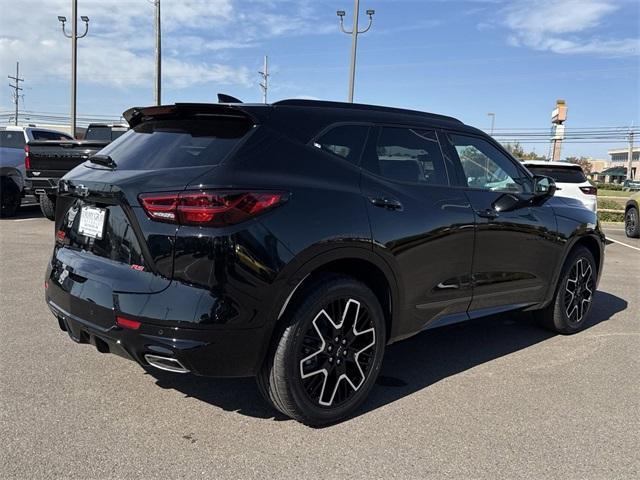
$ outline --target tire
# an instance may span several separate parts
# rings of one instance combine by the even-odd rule
[[[640,238],[640,218],[638,214],[638,209],[634,207],[629,207],[625,213],[625,232],[627,237],[634,238]]]
[[[19,189],[15,182],[9,178],[3,176],[0,180],[0,217],[13,217],[17,212],[21,203],[21,194]]]
[[[46,194],[41,194],[39,198],[40,207],[41,211],[46,218],[50,220],[55,220],[55,196],[53,197]]]
[[[264,397],[280,412],[307,425],[317,427],[337,422],[352,413],[364,401],[374,384],[380,370],[386,342],[386,332],[383,311],[374,293],[365,285],[349,277],[333,275],[324,276],[302,291],[295,304],[288,308],[282,325],[275,335],[273,345],[257,378],[259,388]]]
[[[561,334],[571,334],[579,332],[585,327],[587,317],[591,307],[596,288],[597,268],[593,255],[586,247],[578,246],[571,251],[564,264],[553,300],[548,307],[534,312],[536,319],[546,328]]]

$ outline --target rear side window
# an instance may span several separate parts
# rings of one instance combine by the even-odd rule
[[[87,129],[85,136],[85,140],[92,140],[110,142],[112,138],[111,128],[105,126],[102,127],[91,127]]]
[[[218,165],[245,136],[253,125],[248,119],[229,117],[196,117],[181,119],[160,119],[147,121],[130,130],[101,150],[99,154],[110,156],[117,165],[117,169],[138,170],[165,169],[196,166]]]
[[[33,130],[32,133],[34,140],[39,141],[44,141],[53,140],[57,141],[70,140],[71,137],[61,132],[57,132],[43,131]]]
[[[332,154],[336,155],[348,161],[353,164],[358,164],[368,133],[369,127],[361,125],[342,125],[334,128],[320,137],[314,142],[314,146]]]
[[[569,167],[534,166],[527,166],[527,168],[533,175],[541,175],[551,177],[555,182],[562,183],[583,183],[587,181],[586,177],[581,168],[580,169]]]
[[[25,145],[24,135],[22,131],[9,131],[5,130],[0,132],[0,147],[9,148],[23,149]]]
[[[422,129],[391,127],[382,127],[377,138],[375,153],[375,158],[369,162],[368,169],[379,175],[392,180],[430,185],[448,185],[448,178],[443,157],[435,131]]]

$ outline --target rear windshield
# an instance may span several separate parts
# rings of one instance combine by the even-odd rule
[[[558,167],[536,166],[527,166],[528,170],[535,175],[541,175],[551,177],[556,183],[582,183],[588,180],[582,170],[580,169],[568,167]]]
[[[116,164],[118,169],[137,170],[165,169],[196,166],[218,165],[250,130],[253,125],[248,119],[231,117],[197,117],[184,119],[160,119],[147,121],[130,130],[100,151],[100,155],[108,155]]]
[[[0,147],[11,148],[23,149],[25,145],[24,135],[22,131],[9,131],[5,130],[0,132]]]

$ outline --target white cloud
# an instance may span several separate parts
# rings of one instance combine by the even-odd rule
[[[312,27],[315,3],[307,1],[273,2],[262,0],[162,0],[163,60],[163,84],[178,88],[208,83],[249,86],[255,83],[249,69],[227,53],[236,49],[255,47],[269,38],[324,32],[326,26]],[[90,16],[89,34],[78,42],[78,82],[121,87],[152,86],[154,71],[154,38],[153,29],[154,7],[149,0],[82,0],[77,14]],[[64,15],[71,20],[69,0],[21,0],[17,9],[15,0],[0,0],[3,17],[0,33],[0,76],[13,72],[16,60],[21,61],[21,68],[28,76],[31,85],[51,83],[52,79],[65,80],[70,76],[70,40],[63,37],[57,15]],[[85,29],[79,20],[79,34]]]
[[[603,19],[619,7],[609,0],[522,0],[509,5],[505,10],[504,24],[513,31],[508,41],[511,45],[528,47],[533,49],[550,51],[561,54],[592,54],[606,56],[626,56],[640,54],[640,40],[636,38],[615,39],[603,38],[594,34],[594,30],[601,26]]]

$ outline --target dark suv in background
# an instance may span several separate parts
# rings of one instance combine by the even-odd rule
[[[309,425],[321,425],[337,421],[353,412],[369,393],[381,367],[385,346],[429,328],[512,310],[533,310],[543,324],[566,335],[584,328],[603,263],[603,237],[594,212],[553,201],[553,180],[533,176],[485,133],[446,116],[375,106],[289,99],[271,105],[233,104],[184,104],[130,109],[124,114],[132,129],[68,174],[60,181],[56,217],[56,243],[46,277],[46,301],[63,329],[77,342],[94,344],[100,352],[113,352],[158,369],[212,376],[256,376],[261,393],[281,412]]]

